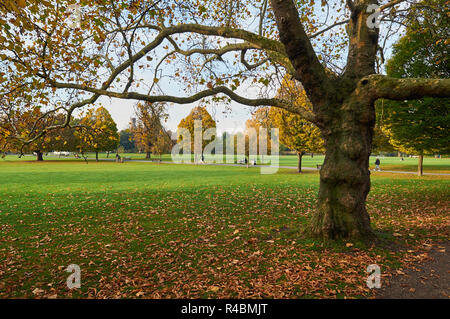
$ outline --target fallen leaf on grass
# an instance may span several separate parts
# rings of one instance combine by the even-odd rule
[[[44,293],[44,290],[43,290],[39,288],[35,288],[32,292],[35,296],[36,295]]]
[[[210,286],[209,289],[209,291],[214,292],[220,291],[219,290],[220,288],[216,286]]]

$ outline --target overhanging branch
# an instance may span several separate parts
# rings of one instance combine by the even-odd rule
[[[374,100],[382,98],[393,100],[404,100],[417,99],[427,97],[450,97],[450,79],[436,79],[414,78],[396,78],[380,75],[371,75],[364,78],[359,82],[358,89],[362,93],[366,90],[368,90],[371,97]]]
[[[93,93],[95,97],[100,96],[106,96],[114,98],[146,101],[151,103],[160,102],[167,102],[179,104],[188,104],[193,103],[202,99],[220,94],[224,94],[236,102],[245,105],[257,107],[258,106],[272,106],[279,107],[300,115],[312,122],[316,122],[316,117],[309,111],[292,107],[291,103],[277,98],[261,98],[251,99],[243,97],[237,94],[232,90],[224,86],[219,86],[208,89],[187,97],[181,97],[166,95],[151,95],[134,92],[116,92],[100,89],[90,88],[82,85],[65,83],[53,82],[52,85],[57,88],[64,89],[72,89],[81,90]]]

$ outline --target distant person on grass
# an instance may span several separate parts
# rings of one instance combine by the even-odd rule
[[[375,163],[375,167],[374,171],[381,171],[380,164],[380,160],[377,156]]]

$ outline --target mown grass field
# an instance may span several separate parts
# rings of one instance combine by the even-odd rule
[[[367,266],[375,263],[381,266],[384,281],[397,270],[427,258],[426,248],[434,243],[449,239],[449,177],[378,174],[373,176],[368,205],[373,225],[386,245],[368,246],[362,243],[339,242],[328,244],[305,237],[301,231],[311,217],[319,184],[318,173],[314,171],[298,174],[285,168],[273,175],[261,175],[258,168],[180,165],[127,162],[122,164],[110,162],[48,161],[42,163],[6,160],[0,163],[0,297],[72,298],[76,297],[121,298],[208,298],[267,298],[372,297],[375,291],[366,288]],[[68,290],[65,279],[70,275],[64,270],[70,263],[81,266],[81,289]]]
[[[381,167],[383,170],[404,171],[417,172],[418,168],[418,159],[416,158],[405,157],[402,162],[401,157],[380,157],[381,163]],[[445,158],[424,157],[424,172],[437,173],[450,173],[450,158]],[[314,167],[323,164],[324,159],[324,155],[315,155],[312,157],[309,155],[304,155],[302,161],[302,167]],[[293,155],[280,155],[279,160],[279,166],[285,166],[296,167],[298,162],[297,156]],[[28,155],[19,159],[17,155],[9,155],[3,160],[8,161],[19,161],[17,160],[28,161],[33,160],[35,156]],[[145,154],[133,153],[125,153],[120,155],[135,160],[145,160]],[[60,157],[48,156],[43,159],[52,160],[75,160],[73,156],[65,157]],[[159,159],[160,158],[164,161],[172,161],[171,154],[165,154],[160,157],[158,156],[151,157]],[[100,153],[99,158],[103,160],[106,159],[114,159],[116,154],[110,154],[108,158],[106,153]],[[371,156],[370,163],[370,169],[373,169],[376,156]],[[95,160],[95,154],[91,153],[87,155],[89,161]],[[78,159],[78,161],[83,161],[83,159]]]

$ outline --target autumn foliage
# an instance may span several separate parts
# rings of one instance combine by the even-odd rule
[[[289,148],[298,154],[299,161],[298,166],[298,172],[301,172],[301,162],[302,156],[306,153],[318,153],[324,151],[324,144],[318,127],[309,121],[305,119],[300,115],[271,106],[269,114],[270,120],[273,126],[279,128],[280,132],[280,141]],[[311,105],[301,85],[294,80],[290,80],[284,79],[282,87],[279,91],[279,95],[291,100],[294,107],[311,110]]]

